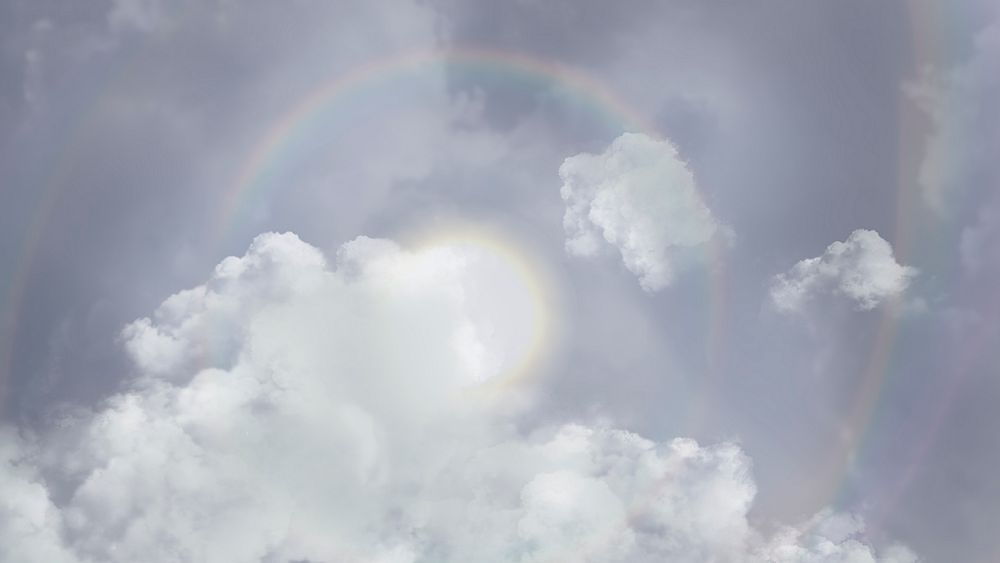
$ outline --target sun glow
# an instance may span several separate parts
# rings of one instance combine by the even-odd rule
[[[456,229],[422,238],[416,251],[447,258],[461,263],[459,282],[469,321],[456,336],[454,341],[460,355],[467,364],[473,381],[477,387],[503,386],[538,373],[544,361],[550,357],[555,342],[557,305],[549,272],[519,244],[500,234],[479,229]]]

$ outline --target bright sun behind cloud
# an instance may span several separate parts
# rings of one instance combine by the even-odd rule
[[[429,263],[450,263],[455,265],[469,321],[454,339],[458,353],[468,364],[469,372],[477,383],[500,383],[509,382],[532,373],[546,356],[553,336],[554,322],[554,304],[549,286],[549,278],[524,250],[502,235],[471,231],[456,231],[433,236],[418,247],[417,256],[427,256]]]

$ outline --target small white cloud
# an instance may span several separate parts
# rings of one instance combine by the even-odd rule
[[[527,436],[515,430],[520,406],[501,405],[504,397],[467,392],[478,381],[455,337],[494,313],[475,302],[492,296],[468,290],[469,269],[480,267],[466,248],[407,251],[390,241],[360,238],[341,247],[332,270],[320,252],[291,234],[258,236],[245,256],[224,260],[206,284],[169,297],[151,318],[132,324],[122,336],[141,374],[134,384],[92,413],[78,416],[29,444],[0,428],[0,561],[43,563],[207,561],[323,561],[540,563],[554,560],[599,563],[651,563],[665,561],[909,561],[901,547],[885,551],[881,558],[859,539],[862,525],[854,517],[824,514],[821,521],[767,536],[752,528],[747,517],[756,489],[746,455],[733,443],[705,446],[687,438],[658,442],[605,426],[568,425],[539,429]],[[506,353],[504,339],[488,338],[477,343],[491,355]]]
[[[844,242],[838,241],[828,246],[823,255],[798,262],[791,270],[775,277],[770,293],[773,303],[779,310],[787,312],[800,310],[806,302],[821,294],[834,294],[850,299],[859,310],[871,310],[887,299],[900,295],[905,290],[916,273],[914,268],[899,264],[894,257],[891,245],[875,231],[860,229],[855,231]]]
[[[678,269],[705,250],[714,237],[725,231],[701,198],[693,175],[673,144],[638,133],[625,133],[619,137],[601,154],[582,153],[565,159],[559,171],[562,182],[561,195],[566,204],[564,225],[567,236],[566,248],[570,254],[586,257],[595,256],[606,243],[618,248],[626,267],[637,276],[644,290],[656,291],[670,285]]]

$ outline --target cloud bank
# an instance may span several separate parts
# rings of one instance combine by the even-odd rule
[[[787,272],[775,277],[770,293],[773,304],[783,312],[799,311],[809,301],[820,295],[835,295],[848,299],[858,310],[871,310],[887,299],[898,296],[905,290],[916,273],[914,268],[899,264],[894,257],[891,245],[875,231],[860,229],[855,231],[844,241],[837,241],[829,245],[821,256],[806,259],[799,262]]]
[[[724,230],[700,197],[693,175],[673,144],[665,140],[657,140],[640,133],[625,133],[619,137],[601,154],[581,153],[565,159],[559,171],[562,182],[561,194],[566,206],[563,222],[567,237],[566,248],[571,255],[590,257],[597,255],[603,247],[602,240],[618,249],[627,268],[639,278],[640,285],[647,291],[658,291],[670,285],[678,269],[706,248],[713,238]]]
[[[21,437],[6,429],[0,441],[0,562],[181,561],[538,562],[769,561],[915,561],[909,550],[896,546],[877,553],[860,539],[864,525],[854,516],[824,512],[808,523],[765,536],[746,517],[756,491],[748,458],[735,443],[704,446],[684,437],[659,443],[606,425],[569,424],[521,432],[514,429],[518,413],[527,407],[522,393],[484,385],[479,359],[520,353],[516,341],[503,339],[504,321],[475,301],[489,298],[472,290],[477,268],[493,268],[472,248],[454,244],[407,251],[391,241],[359,238],[342,246],[332,267],[323,253],[290,234],[260,235],[243,257],[224,259],[205,284],[170,296],[151,317],[135,321],[122,331],[122,342],[138,371],[130,386],[92,412],[72,413],[44,434]],[[487,382],[504,374],[485,371]]]

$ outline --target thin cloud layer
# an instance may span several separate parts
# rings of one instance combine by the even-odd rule
[[[967,274],[974,277],[988,273],[1000,266],[1000,196],[983,206],[978,215],[978,221],[974,224],[963,229],[960,241],[960,255]]]
[[[678,270],[698,254],[724,229],[701,199],[693,175],[673,144],[665,140],[657,140],[640,133],[625,133],[619,137],[601,154],[582,153],[565,159],[559,170],[562,181],[561,195],[567,206],[563,222],[567,237],[566,248],[571,255],[590,257],[597,255],[606,242],[618,249],[627,268],[638,277],[642,288],[651,292],[660,290],[671,284]]]
[[[1000,150],[1000,103],[1000,78],[994,70],[1000,66],[1000,21],[995,21],[976,36],[974,54],[962,64],[945,72],[931,73],[919,99],[933,122],[934,128],[926,143],[921,179],[929,203],[936,209],[954,210],[964,203],[977,211],[961,232],[960,249],[962,261],[968,275],[974,277],[988,273],[1000,266],[1000,252],[997,240],[1000,235],[1000,196],[996,195],[1000,175],[994,159]]]
[[[802,260],[787,272],[775,277],[770,293],[773,304],[781,311],[788,312],[801,310],[806,303],[820,295],[835,295],[848,299],[858,310],[872,310],[887,299],[898,296],[905,290],[916,273],[914,268],[899,264],[894,257],[891,245],[874,230],[859,229],[854,231],[845,241],[837,241],[829,245],[821,256]]]
[[[908,91],[929,117],[933,128],[926,141],[925,152],[919,171],[919,179],[925,203],[938,213],[954,213],[970,197],[995,189],[996,175],[995,156],[1000,145],[1000,107],[996,102],[1000,89],[1000,77],[995,70],[1000,60],[1000,22],[995,22],[980,31],[975,38],[973,55],[960,65],[945,70],[933,68],[927,71],[921,83],[909,86]]]
[[[476,264],[475,250],[444,247],[408,251],[390,241],[359,238],[340,248],[333,268],[322,253],[291,234],[260,235],[244,257],[224,259],[206,284],[170,296],[151,317],[129,324],[121,337],[139,372],[128,388],[91,413],[74,413],[41,435],[21,438],[4,429],[0,457],[0,560],[33,562],[136,561],[490,561],[500,562],[583,561],[915,561],[910,551],[896,545],[879,554],[859,539],[864,525],[853,516],[825,512],[800,527],[786,527],[765,538],[746,518],[756,490],[747,457],[734,443],[704,446],[684,437],[660,443],[604,425],[571,424],[519,434],[513,424],[525,406],[524,392],[485,393],[470,361],[469,346],[500,356],[511,351],[486,331],[467,283]]]

